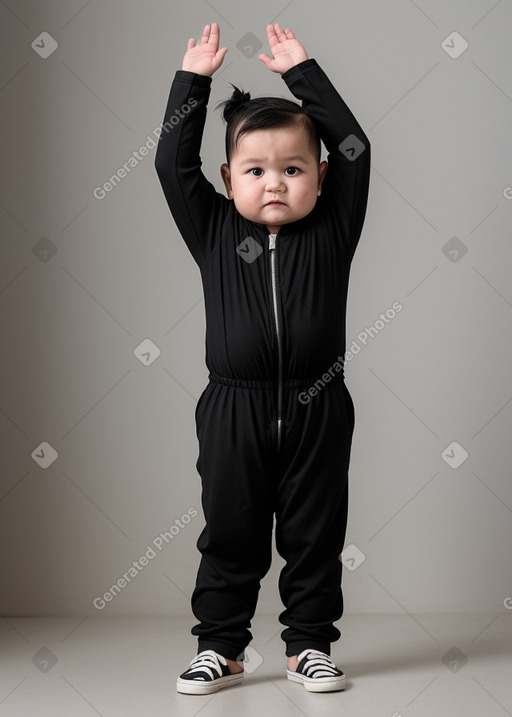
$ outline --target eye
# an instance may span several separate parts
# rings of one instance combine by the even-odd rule
[[[292,166],[286,168],[285,172],[287,175],[288,176],[294,176],[299,172],[300,172],[299,168]]]
[[[252,175],[255,176],[261,176],[262,172],[261,168],[253,168],[249,170]],[[258,174],[253,174],[256,173]]]

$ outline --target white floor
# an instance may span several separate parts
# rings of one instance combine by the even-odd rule
[[[254,638],[246,651],[248,659],[243,683],[211,695],[184,695],[176,692],[176,679],[196,653],[196,640],[190,633],[194,617],[108,617],[0,619],[0,717],[93,717],[100,714],[104,717],[180,717],[233,715],[249,717],[346,715],[352,717],[501,717],[512,714],[512,613],[468,615],[345,615],[337,624],[343,637],[332,645],[331,656],[347,675],[348,686],[344,692],[311,695],[301,685],[287,680],[282,629],[275,616],[257,614],[251,628]]]

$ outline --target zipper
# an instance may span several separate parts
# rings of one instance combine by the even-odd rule
[[[269,234],[269,249],[271,269],[272,289],[274,318],[276,330],[278,357],[278,375],[277,398],[277,448],[279,451],[281,440],[282,414],[282,351],[280,329],[278,309],[276,270],[276,242],[277,234]]]

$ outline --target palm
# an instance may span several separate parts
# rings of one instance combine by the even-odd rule
[[[214,67],[214,59],[216,55],[216,51],[210,45],[198,45],[188,50],[184,59],[184,66],[187,64],[194,67],[194,71],[199,74],[208,74]]]
[[[267,36],[273,56],[273,60],[265,54],[258,56],[267,66],[270,70],[282,74],[295,65],[309,58],[303,46],[295,37],[292,31],[288,28],[283,31],[278,22],[274,25],[267,25]]]
[[[217,23],[212,23],[213,26],[205,25],[199,45],[195,45],[195,41],[193,38],[189,39],[187,50],[183,59],[182,69],[204,75],[210,76],[219,68],[223,61],[228,48],[223,48],[219,50],[219,41],[220,35],[219,28]]]

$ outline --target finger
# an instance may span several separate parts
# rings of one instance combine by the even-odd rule
[[[268,69],[272,69],[272,65],[273,61],[268,55],[264,54],[260,54],[258,57],[266,66]]]
[[[227,53],[228,49],[229,48],[225,47],[217,51],[215,57],[215,61],[220,63],[221,64],[223,60],[226,53]]]
[[[268,26],[267,24],[267,36],[269,44],[271,48],[280,42],[277,36],[273,25],[269,24]]]
[[[286,37],[279,23],[275,23],[276,30],[276,34],[280,37],[282,36]]]
[[[277,38],[276,32],[274,27],[272,24],[268,24],[267,27],[267,36],[270,41],[273,38]]]
[[[202,36],[200,42],[200,44],[204,44],[208,42],[210,33],[210,27],[209,25],[205,25]]]
[[[218,25],[215,21],[211,26],[210,34],[209,39],[210,44],[214,45],[217,50],[218,48],[220,36],[219,27]]]
[[[291,29],[287,28],[286,28],[284,32],[285,32],[287,38],[290,39],[296,39]]]
[[[188,39],[187,50],[192,49],[195,45],[195,39],[193,38]]]

